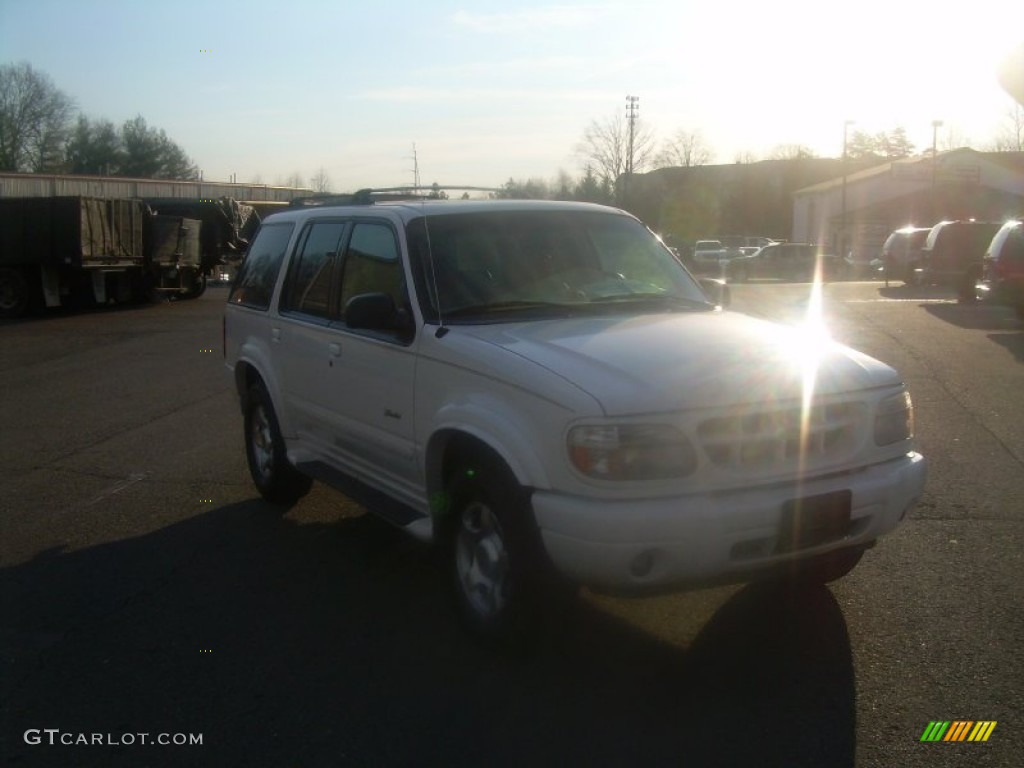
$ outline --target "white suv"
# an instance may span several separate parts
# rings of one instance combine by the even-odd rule
[[[658,238],[627,212],[587,204],[496,201],[413,201],[294,209],[266,219],[241,266],[225,312],[225,355],[241,400],[247,457],[254,483],[268,501],[292,503],[309,490],[311,477],[327,482],[414,535],[443,545],[450,559],[460,609],[475,631],[494,637],[519,628],[549,571],[574,584],[639,592],[721,577],[742,581],[781,571],[820,581],[838,578],[855,566],[864,550],[902,521],[923,492],[927,462],[915,449],[911,400],[898,374],[888,366],[837,344],[719,308]]]

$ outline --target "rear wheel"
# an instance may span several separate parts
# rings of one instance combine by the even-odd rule
[[[0,318],[9,318],[20,317],[27,312],[30,301],[30,285],[22,271],[14,268],[5,267],[0,269]]]
[[[248,393],[244,419],[247,463],[254,483],[264,499],[277,504],[291,504],[309,492],[312,482],[310,478],[300,473],[288,462],[284,443],[269,395],[261,382],[252,386]]]
[[[974,303],[976,299],[975,285],[980,275],[977,271],[971,270],[964,274],[961,278],[957,287],[957,298],[960,303]]]
[[[201,274],[196,276],[195,281],[192,286],[181,294],[181,298],[188,299],[194,299],[200,297],[205,291],[207,287],[207,277]]]

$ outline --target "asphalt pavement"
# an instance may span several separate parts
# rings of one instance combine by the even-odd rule
[[[0,717],[0,763],[19,766],[231,766],[426,765],[1019,766],[1024,752],[1024,622],[1021,618],[1024,526],[1024,327],[1008,309],[959,305],[941,291],[864,282],[825,286],[822,316],[836,338],[898,367],[914,396],[920,447],[931,463],[926,495],[909,520],[838,584],[796,593],[765,585],[717,587],[637,601],[590,594],[547,614],[531,648],[510,656],[479,647],[458,626],[443,574],[432,552],[322,485],[289,510],[260,501],[245,468],[239,409],[221,358],[222,288],[212,288],[198,300],[50,315],[0,325]],[[792,322],[803,321],[812,302],[808,285],[756,283],[733,287],[734,309]],[[996,721],[988,741],[926,743],[920,738],[932,721]]]

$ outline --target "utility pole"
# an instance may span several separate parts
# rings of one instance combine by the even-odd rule
[[[635,126],[638,115],[639,106],[638,108],[639,97],[626,95],[626,110],[629,129],[628,143],[625,172],[626,176],[624,181],[623,196],[623,202],[625,202],[630,181],[634,171],[634,148]]]
[[[841,214],[840,241],[840,257],[845,259],[848,255],[847,250],[847,185],[848,135],[848,129],[855,121],[848,119],[844,121],[843,138],[842,171]]]
[[[932,224],[937,223],[938,220],[937,209],[937,134],[938,128],[944,125],[943,120],[932,120],[933,134],[932,157],[931,201]]]
[[[420,176],[417,151],[415,141],[412,146],[413,148],[413,153],[412,157],[414,165],[413,166],[413,174],[414,178],[413,183],[414,188],[418,189],[420,186]]]

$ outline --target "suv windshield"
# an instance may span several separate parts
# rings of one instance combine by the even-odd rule
[[[427,298],[424,314],[449,319],[504,319],[527,312],[558,316],[579,311],[664,311],[668,309],[712,309],[703,292],[670,252],[649,230],[636,220],[623,215],[575,211],[538,211],[534,210],[447,214],[412,220],[406,232],[421,284],[420,295]]]

